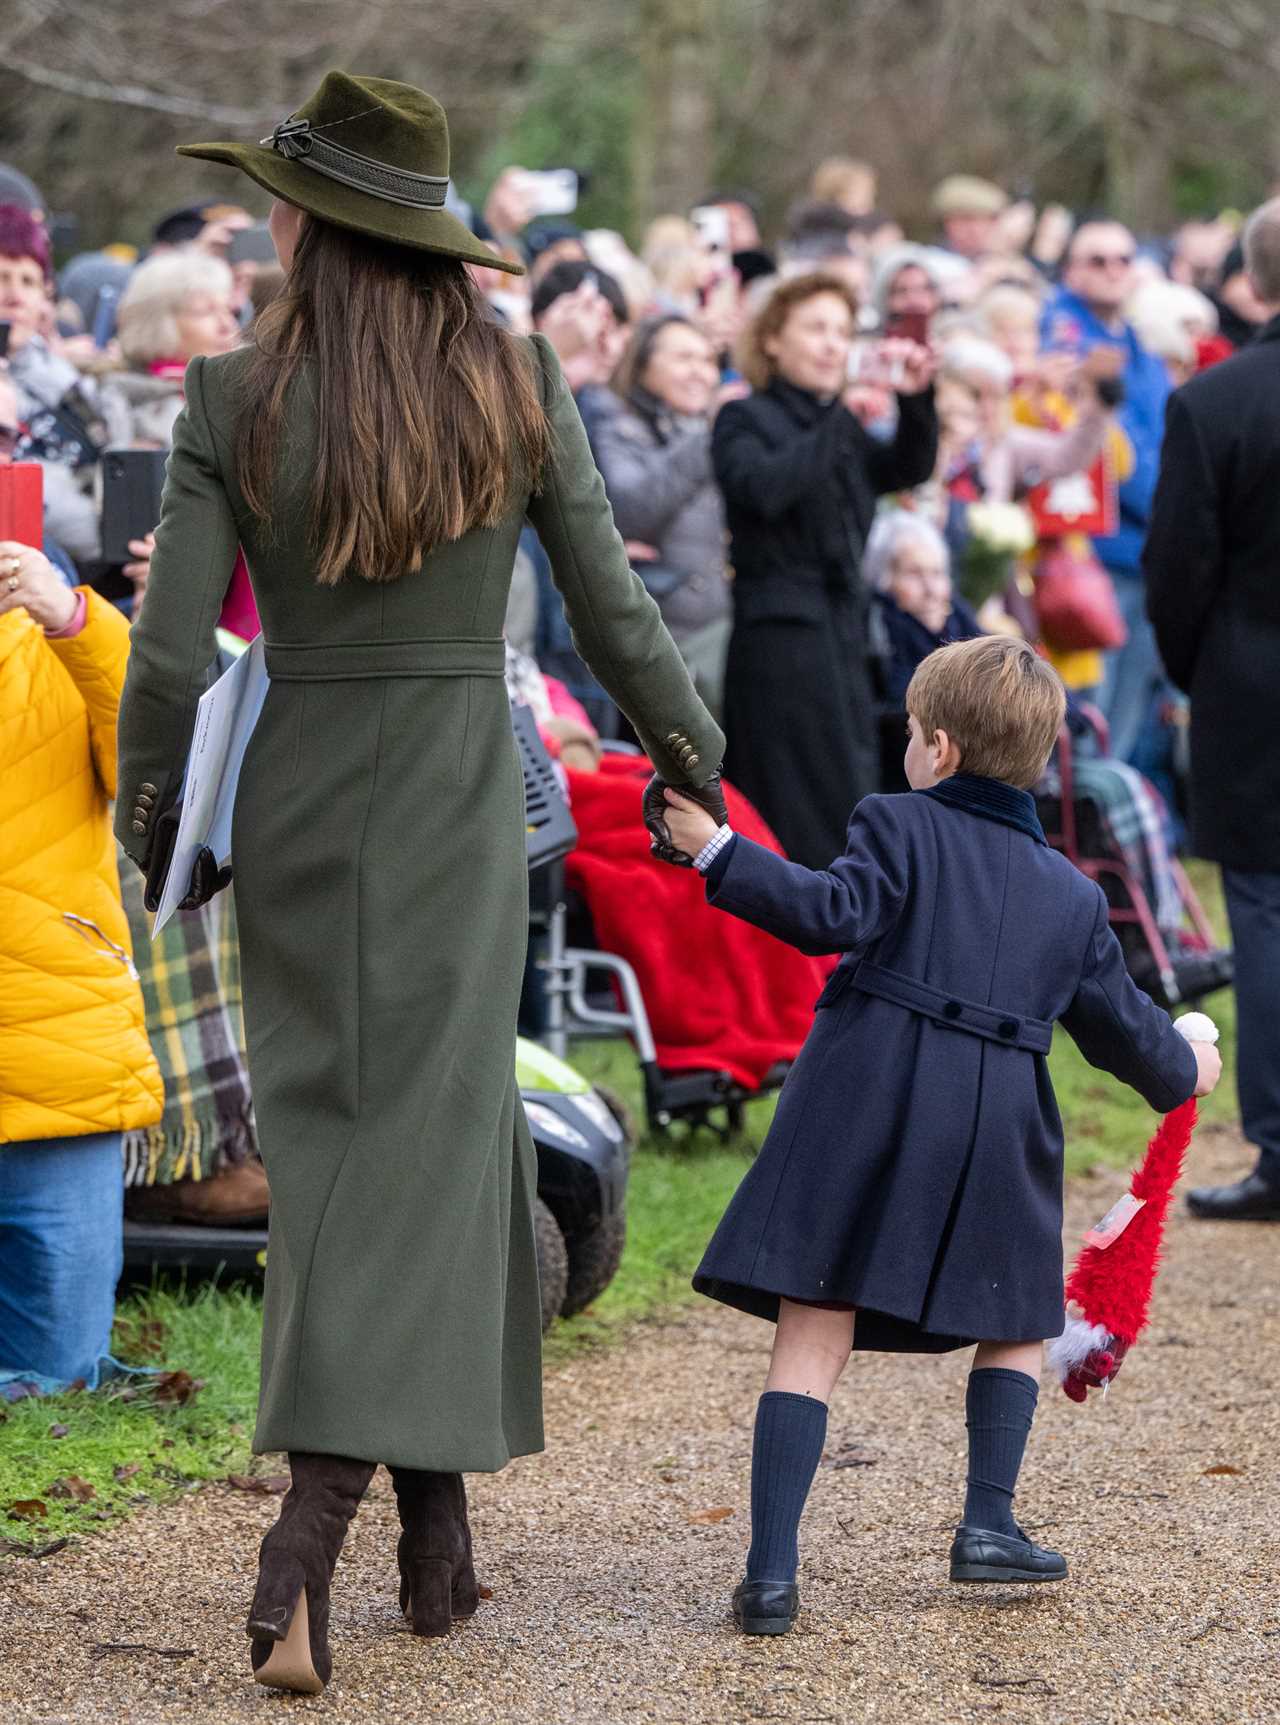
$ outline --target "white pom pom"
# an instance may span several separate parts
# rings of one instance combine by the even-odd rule
[[[1063,1381],[1075,1369],[1083,1364],[1092,1351],[1106,1347],[1110,1339],[1110,1334],[1104,1325],[1089,1325],[1080,1308],[1073,1303],[1066,1311],[1063,1334],[1048,1343],[1046,1364]]]
[[[1206,1013],[1192,1012],[1183,1015],[1174,1021],[1176,1029],[1190,1042],[1217,1044],[1219,1037],[1218,1028]]]

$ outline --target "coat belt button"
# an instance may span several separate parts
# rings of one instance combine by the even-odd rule
[[[1006,1039],[1012,1039],[1017,1036],[1019,1027],[1017,1021],[1010,1019],[1005,1019],[999,1024],[998,1029],[1000,1036]]]
[[[960,1003],[953,1000],[948,1000],[945,1004],[942,1010],[945,1017],[952,1020],[958,1019],[961,1015],[963,1009]]]
[[[145,822],[140,820],[134,820],[132,823],[132,831],[137,835],[142,836],[146,834],[147,830],[147,826]]]
[[[153,783],[143,783],[140,787],[140,793],[152,796],[154,797],[157,793],[157,788]]]

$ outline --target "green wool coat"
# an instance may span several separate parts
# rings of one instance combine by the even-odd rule
[[[493,1470],[542,1446],[539,1302],[531,1216],[537,1165],[514,1079],[515,1024],[528,934],[523,790],[504,684],[502,629],[517,541],[526,513],[546,546],[579,652],[631,721],[658,770],[673,782],[704,781],[721,761],[724,739],[696,695],[654,604],[629,568],[576,408],[548,344],[532,340],[555,447],[536,494],[516,496],[504,521],[434,551],[420,572],[383,583],[316,584],[305,526],[317,431],[309,392],[294,397],[268,532],[249,513],[234,478],[235,381],[244,353],[192,362],[173,444],[146,601],[135,629],[119,726],[118,837],[144,867],[156,815],[176,798],[237,547],[244,545],[261,616],[272,685],[243,767],[232,832],[249,1068],[272,1203],[256,1450],[314,1450],[436,1471]],[[693,773],[681,770],[670,736],[699,753]]]

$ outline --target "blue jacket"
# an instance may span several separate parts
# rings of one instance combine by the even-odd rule
[[[1089,1061],[1135,1087],[1154,1108],[1167,1112],[1192,1094],[1198,1069],[1190,1046],[1128,976],[1101,889],[1045,844],[1029,794],[990,779],[959,775],[930,791],[864,798],[851,818],[846,852],[825,871],[809,871],[737,835],[707,873],[709,901],[808,953],[844,953],[819,1001],[813,1028],[787,1079],[766,1142],[735,1196],[694,1278],[699,1291],[758,1316],[776,1318],[779,1296],[855,1306],[857,1347],[933,1351],[981,1340],[1039,1340],[1059,1334],[1063,1323],[1062,1130],[1045,1060],[1055,1019],[1061,1021]]]
[[[1133,329],[1124,323],[1119,333],[1107,327],[1078,296],[1060,288],[1045,307],[1041,329],[1042,347],[1084,353],[1102,344],[1122,348],[1126,356],[1124,375],[1126,399],[1117,416],[1135,452],[1133,473],[1119,487],[1120,523],[1116,534],[1093,541],[1098,555],[1108,569],[1140,579],[1140,559],[1151,513],[1160,460],[1166,403],[1171,385],[1164,363],[1141,346]]]

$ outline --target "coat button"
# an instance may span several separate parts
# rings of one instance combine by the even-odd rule
[[[696,768],[700,763],[700,756],[695,752],[690,752],[687,757],[686,762],[687,767],[691,769]]]
[[[960,1017],[963,1009],[960,1003],[953,1000],[946,1002],[943,1008],[943,1014],[946,1018],[954,1020]]]
[[[133,814],[135,821],[142,821],[145,823],[149,818],[148,812],[145,807],[139,805],[134,808]]]
[[[146,834],[147,830],[147,826],[144,821],[136,820],[132,822],[132,831],[137,835],[142,836]]]
[[[146,809],[150,809],[154,803],[154,795],[144,792],[140,792],[137,799],[138,805]]]
[[[1010,1019],[1005,1019],[999,1024],[998,1029],[1000,1036],[1006,1039],[1012,1039],[1017,1036],[1019,1027],[1017,1021]]]
[[[157,795],[157,787],[153,784],[148,782],[140,785],[140,793],[152,796]]]

